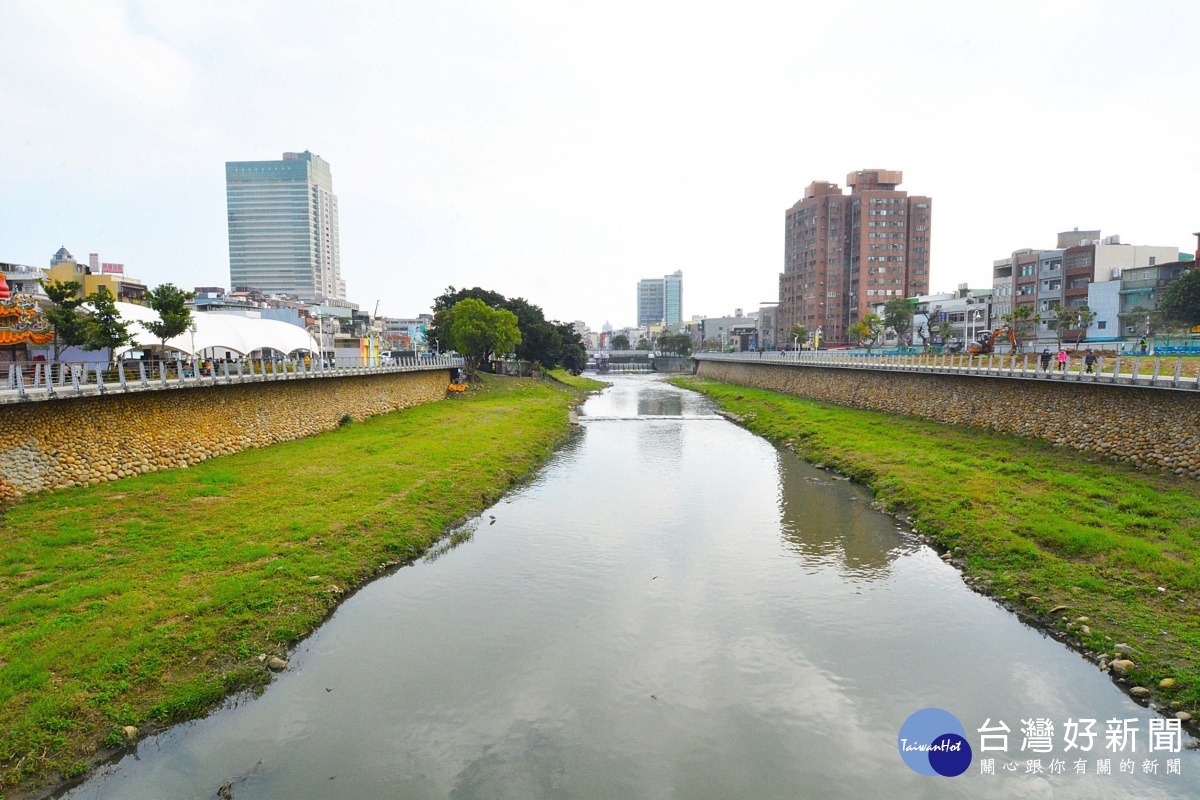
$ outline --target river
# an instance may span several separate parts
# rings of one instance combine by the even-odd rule
[[[890,517],[873,509],[869,491],[805,463],[715,415],[709,401],[648,376],[613,376],[613,386],[585,403],[581,431],[527,486],[515,491],[426,558],[358,591],[291,656],[291,666],[260,697],[239,699],[206,719],[168,729],[64,796],[71,798],[215,798],[223,785],[239,800],[254,798],[566,798],[1193,797],[1200,795],[1200,760],[1192,749],[1173,753],[1168,733],[1150,753],[1152,712],[1134,703],[1092,665],[964,585],[959,574]],[[959,777],[918,775],[901,761],[896,739],[907,716],[928,706],[947,710],[961,721],[975,758]],[[1092,751],[1066,750],[1067,720],[1096,719]],[[1131,720],[1136,751],[1106,750],[1105,727],[1108,720]],[[1039,730],[1022,752],[1024,719],[1052,724],[1052,752],[1039,752]],[[981,752],[979,727],[1007,725],[1007,749]],[[995,774],[983,773],[984,757],[993,759]],[[1112,774],[1096,774],[1107,758]]]

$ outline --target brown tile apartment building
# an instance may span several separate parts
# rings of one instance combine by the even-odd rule
[[[785,213],[785,265],[779,277],[778,329],[781,336],[798,322],[810,330],[822,329],[823,340],[832,344],[848,342],[848,330],[871,306],[895,298],[928,293],[932,201],[928,196],[912,196],[897,188],[903,179],[900,171],[869,169],[850,173],[847,178],[848,195],[837,184],[816,180],[806,188],[804,197]]]

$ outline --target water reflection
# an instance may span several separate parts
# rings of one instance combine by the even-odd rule
[[[637,396],[637,412],[639,416],[656,415],[665,415],[678,416],[683,414],[683,396],[677,391],[668,391],[660,389],[639,392]]]
[[[678,470],[678,463],[683,451],[683,426],[685,422],[657,421],[653,423],[640,426],[637,438],[637,448],[638,458],[649,464],[653,464],[663,471],[663,479],[670,480],[669,476]]]
[[[818,469],[785,451],[780,451],[778,461],[779,485],[779,504],[781,532],[789,548],[807,560],[836,566],[843,577],[867,581],[887,578],[889,565],[899,556],[918,546],[898,536],[893,520],[870,507],[870,495],[861,488]]]

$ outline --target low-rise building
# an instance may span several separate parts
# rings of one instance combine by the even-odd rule
[[[1000,323],[993,308],[993,289],[970,289],[967,284],[960,284],[955,292],[920,296],[916,298],[917,304],[913,322],[912,343],[919,345],[926,344],[943,345],[976,340],[980,334],[991,330]],[[941,323],[949,323],[951,330],[949,338],[941,336]]]
[[[735,309],[733,316],[713,317],[707,317],[700,320],[702,345],[706,342],[716,342],[723,349],[727,349],[733,344],[740,344],[740,338],[735,341],[731,341],[731,337],[740,337],[748,327],[757,331],[757,312],[750,315],[743,315],[742,309]],[[741,329],[736,334],[734,329]]]
[[[1135,338],[1152,333],[1154,324],[1153,314],[1161,299],[1163,289],[1181,276],[1183,272],[1195,266],[1194,261],[1172,261],[1172,262],[1128,268],[1121,271],[1119,296],[1120,300],[1119,322],[1121,336],[1125,338]]]
[[[401,318],[387,317],[383,318],[383,336],[390,350],[404,350],[425,349],[426,341],[426,333],[433,320],[432,315],[422,314],[415,318]]]
[[[1093,342],[1119,341],[1121,337],[1119,320],[1121,283],[1117,281],[1106,281],[1098,283],[1089,283],[1086,301],[1088,307],[1095,315],[1086,332],[1086,341]]]
[[[117,301],[140,305],[146,305],[147,286],[139,280],[117,273],[94,273],[90,267],[62,257],[64,253],[67,258],[71,255],[63,248],[52,258],[52,265],[46,272],[47,280],[59,282],[75,281],[82,285],[81,294],[85,296],[96,292],[103,288],[115,297]]]
[[[49,300],[39,282],[48,278],[48,269],[12,263],[0,263],[0,270],[12,293],[28,295],[33,297],[43,304]]]
[[[776,325],[778,302],[761,302],[758,313],[758,321],[757,340],[761,348],[765,350],[772,350],[777,348],[779,344],[783,344],[787,337],[785,332],[779,332]]]
[[[1045,250],[1039,253],[1038,270],[1037,312],[1040,318],[1036,333],[1038,345],[1057,341],[1057,333],[1050,320],[1054,317],[1053,309],[1064,306],[1064,249]]]

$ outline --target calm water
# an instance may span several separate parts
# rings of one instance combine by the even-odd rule
[[[356,594],[292,656],[291,667],[260,697],[164,733],[67,796],[74,798],[211,798],[231,780],[235,798],[575,798],[1200,797],[1200,763],[1194,751],[1147,753],[1150,713],[1124,696],[1093,666],[964,587],[957,572],[870,507],[867,492],[806,464],[717,417],[708,401],[643,376],[613,377],[613,387],[587,402],[582,433],[528,486],[481,515],[470,540],[378,581]],[[961,719],[977,759],[959,778],[926,777],[908,770],[896,751],[898,728],[910,713],[932,705]],[[1078,751],[1063,752],[1062,725],[1070,717],[1096,718],[1099,735],[1082,776],[1074,774]],[[1056,725],[1053,754],[1021,753],[1021,719],[1048,718]],[[1137,719],[1136,754],[1104,751],[1105,719]],[[979,729],[988,718],[1011,727],[1008,753],[978,753]],[[1027,774],[1027,759],[1037,756],[1048,773],[1053,759],[1066,761],[1066,774]],[[996,757],[996,775],[980,775],[979,756]],[[1111,757],[1111,776],[1094,775],[1100,757]],[[1135,774],[1120,773],[1121,758],[1135,758]],[[1181,775],[1167,775],[1167,758],[1179,758]],[[1142,772],[1147,759],[1157,760],[1157,775]]]

